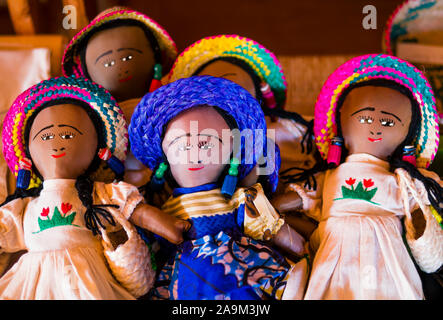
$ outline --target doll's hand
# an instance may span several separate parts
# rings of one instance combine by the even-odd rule
[[[174,244],[180,244],[183,240],[183,233],[187,231],[192,226],[189,222],[169,215],[157,208],[146,204],[140,204],[134,211],[130,219],[132,223],[156,234],[164,238]]]
[[[293,214],[286,214],[285,217],[285,222],[290,226],[296,231],[302,235],[308,241],[314,231],[317,227],[318,223],[310,219],[304,215],[300,213],[297,213]]]
[[[284,251],[290,254],[298,256],[302,256],[305,250],[304,247],[305,242],[304,238],[286,223],[285,223],[276,234],[273,239],[273,243],[278,247]]]
[[[271,200],[271,204],[281,213],[285,213],[287,212],[301,210],[302,208],[302,201],[301,197],[295,192],[291,191],[277,196],[272,199]]]

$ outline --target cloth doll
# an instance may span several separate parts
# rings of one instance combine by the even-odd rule
[[[436,272],[443,265],[442,194],[441,182],[435,173],[425,170],[434,159],[439,140],[437,111],[431,87],[420,71],[407,62],[392,56],[382,54],[358,56],[343,64],[327,79],[319,95],[315,108],[315,121],[314,125],[315,141],[324,161],[305,174],[306,181],[301,177],[295,177],[288,188],[289,192],[273,202],[281,211],[299,209],[320,223],[310,238],[310,246],[315,254],[305,299],[424,299],[424,294],[420,277],[413,260],[426,273]]]
[[[132,295],[116,281],[107,266],[103,253],[104,249],[100,240],[103,228],[112,232],[121,228],[115,221],[112,212],[118,211],[126,219],[144,228],[161,234],[172,242],[179,243],[186,224],[144,203],[143,198],[136,187],[123,182],[105,183],[113,171],[117,177],[122,175],[124,168],[123,163],[126,153],[128,141],[127,126],[124,116],[113,97],[102,87],[84,78],[60,77],[43,81],[22,93],[16,100],[5,117],[3,131],[3,153],[10,169],[17,176],[17,190],[0,206],[0,252],[27,251],[0,280],[0,299],[134,299]],[[154,276],[150,261],[146,261],[150,273]],[[132,263],[131,259],[140,259],[140,257],[128,257],[128,264]]]
[[[259,182],[248,188],[238,187],[238,182],[255,167],[264,149],[273,152],[274,146],[266,146],[266,125],[264,115],[257,101],[244,89],[230,80],[208,76],[195,76],[170,83],[145,96],[135,110],[129,129],[132,151],[137,158],[154,172],[151,182],[152,189],[160,190],[165,180],[174,187],[173,194],[161,208],[170,215],[191,221],[192,225],[183,244],[171,248],[169,256],[159,275],[154,297],[166,299],[260,299],[265,297],[293,299],[301,297],[306,279],[306,259],[301,259],[295,264],[270,247],[271,242],[299,257],[303,254],[303,238],[291,229],[269,203]],[[278,157],[275,162],[266,163],[263,173],[267,175],[266,182],[274,187],[278,182]]]
[[[102,12],[84,28],[75,35],[66,48],[62,62],[62,69],[65,76],[75,75],[88,78],[101,85],[115,97],[123,111],[128,121],[130,121],[134,108],[143,96],[149,91],[154,90],[160,86],[162,75],[168,73],[177,54],[176,45],[166,30],[155,21],[142,13],[123,7],[113,7]],[[149,179],[150,173],[129,152],[125,164],[125,181],[138,186],[145,184]]]
[[[315,162],[310,132],[312,124],[295,112],[284,111],[287,89],[287,82],[281,64],[273,53],[255,41],[238,35],[219,35],[204,38],[192,44],[181,53],[176,60],[170,72],[169,77],[170,82],[195,75],[208,75],[226,78],[240,85],[260,101],[262,109],[266,116],[268,129],[275,129],[275,140],[281,152],[281,172],[294,167],[302,169],[311,168]],[[246,185],[251,184],[246,181]]]

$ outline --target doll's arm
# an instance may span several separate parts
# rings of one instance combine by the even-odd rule
[[[309,187],[303,187],[296,183],[289,183],[284,193],[274,197],[271,201],[275,208],[281,213],[287,213],[301,211],[309,217],[317,221],[321,221],[321,213],[323,189],[324,181],[328,172],[319,172],[315,177],[316,184],[315,188]]]
[[[26,246],[24,242],[23,225],[23,214],[31,198],[26,198],[22,199],[20,198],[11,201],[1,207],[0,208],[0,253],[7,252],[11,253],[13,252],[17,252],[22,250],[26,250]]]
[[[281,213],[285,213],[293,211],[298,211],[302,210],[303,206],[302,199],[298,193],[293,191],[289,191],[274,197],[274,198],[271,199],[271,202],[275,209],[276,209]]]
[[[406,239],[412,254],[417,264],[424,272],[431,273],[439,269],[443,264],[443,230],[436,218],[437,216],[435,209],[431,206],[427,197],[427,191],[421,182],[411,178],[409,174],[403,169],[397,169],[396,173],[398,177],[400,192],[403,201],[405,213],[405,219]]]
[[[305,252],[305,239],[295,230],[288,223],[284,223],[280,229],[273,238],[271,242],[279,248],[286,252],[296,256],[302,256]]]
[[[276,209],[281,213],[286,214],[285,218],[285,222],[304,237],[305,239],[309,239],[310,236],[317,226],[315,223],[305,218],[299,214],[293,212],[296,211],[301,211],[303,208],[302,203],[302,199],[299,194],[293,191],[289,191],[289,192],[279,195],[272,199],[271,202]],[[291,212],[293,214],[287,214]]]
[[[285,221],[278,213],[266,197],[260,184],[257,184],[246,190],[247,198],[245,206],[245,210],[243,226],[244,233],[254,239],[268,241],[287,252],[297,255],[302,255],[304,248],[304,239],[292,227],[285,223]]]
[[[183,220],[178,219],[167,214],[155,207],[144,203],[143,198],[136,187],[128,183],[122,182],[107,184],[96,182],[97,187],[95,189],[98,199],[101,199],[102,203],[108,203],[117,204],[123,216],[134,224],[158,235],[166,239],[172,243],[177,244],[183,241],[183,232],[190,228],[190,223]]]
[[[180,244],[183,240],[183,233],[187,231],[191,226],[189,222],[169,215],[157,208],[141,202],[135,209],[129,220],[136,225],[154,233],[166,239],[173,244]]]

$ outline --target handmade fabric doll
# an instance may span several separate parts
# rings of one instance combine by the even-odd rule
[[[128,121],[130,121],[134,108],[140,100],[148,91],[152,91],[160,86],[162,75],[168,73],[177,54],[176,45],[168,33],[158,23],[142,13],[124,7],[114,7],[102,12],[95,18],[71,40],[65,51],[62,63],[63,74],[67,76],[74,75],[88,78],[101,85],[110,92],[116,98]],[[125,165],[125,181],[138,186],[145,184],[149,179],[150,173],[129,152]]]
[[[280,63],[275,55],[256,41],[237,35],[218,35],[202,39],[192,44],[181,53],[176,60],[169,74],[169,82],[195,75],[208,75],[226,78],[240,85],[259,100],[266,117],[268,129],[275,129],[275,140],[281,152],[281,172],[294,167],[302,169],[311,168],[315,162],[309,129],[313,125],[296,113],[283,110],[286,98],[287,82]]]
[[[154,172],[151,182],[152,189],[160,190],[165,180],[176,189],[162,208],[166,213],[193,222],[186,241],[181,246],[172,248],[170,259],[159,275],[155,297],[165,299],[220,299],[301,298],[306,278],[306,260],[302,259],[295,265],[262,241],[269,241],[299,256],[303,253],[303,238],[293,231],[272,207],[266,197],[260,182],[248,188],[238,188],[237,183],[255,167],[264,148],[270,152],[274,151],[274,146],[266,146],[266,127],[264,115],[258,103],[245,89],[226,79],[207,76],[200,76],[176,80],[145,96],[135,110],[129,129],[130,141],[134,155]],[[274,161],[266,164],[267,183],[276,186],[278,178],[278,157],[274,167]]]
[[[179,243],[186,224],[144,203],[136,187],[123,182],[108,183],[100,182],[109,179],[109,168],[121,177],[128,143],[127,126],[124,116],[113,97],[100,86],[86,79],[70,77],[60,77],[46,80],[28,89],[17,98],[5,117],[3,131],[3,153],[10,169],[17,177],[17,190],[0,206],[0,252],[28,251],[0,280],[0,299],[134,299],[133,295],[115,279],[108,268],[103,254],[104,250],[99,237],[121,228],[121,223],[115,223],[125,219],[159,234],[173,242]],[[140,259],[145,259],[146,272],[151,278],[150,285],[154,276],[148,256],[136,255],[127,257],[127,264],[131,265]]]
[[[426,273],[436,272],[443,265],[443,234],[441,218],[442,188],[438,176],[426,170],[434,158],[439,140],[437,116],[432,89],[421,72],[409,63],[390,55],[364,55],[350,60],[338,68],[326,81],[316,103],[314,130],[317,147],[325,161],[307,174],[309,181],[289,184],[289,193],[274,201],[275,206],[283,211],[282,206],[289,210],[300,209],[320,223],[310,238],[310,245],[316,253],[305,299],[422,299],[424,295],[420,278],[413,261]]]

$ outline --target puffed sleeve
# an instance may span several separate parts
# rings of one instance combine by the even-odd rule
[[[286,189],[286,192],[292,191],[298,194],[302,200],[302,211],[308,216],[312,218],[317,221],[321,220],[322,197],[323,191],[324,181],[328,172],[320,172],[314,175],[316,183],[315,188],[311,183],[311,186],[304,186],[304,184],[290,183]]]
[[[127,219],[129,220],[134,210],[144,199],[136,186],[127,183],[122,181],[121,182],[108,184],[97,182],[96,181],[95,186],[96,202],[103,204],[111,204],[118,205],[120,213]]]
[[[443,264],[443,230],[438,220],[440,218],[433,207],[430,205],[426,189],[422,182],[416,179],[412,179],[408,173],[402,169],[396,169],[399,180],[399,185],[403,200],[405,215],[405,220],[406,238],[408,245],[415,260],[418,265],[424,272],[431,273],[437,271]],[[412,219],[411,213],[417,209],[420,209],[426,222],[425,230],[419,238],[415,240],[415,228]],[[439,177],[431,173],[421,170],[422,174],[433,179],[441,184]]]
[[[4,252],[17,252],[23,250],[27,250],[24,242],[23,223],[23,218],[25,210],[31,198],[20,198],[11,201],[4,205],[0,209],[0,254]]]

